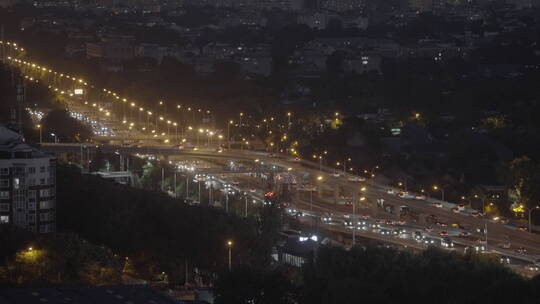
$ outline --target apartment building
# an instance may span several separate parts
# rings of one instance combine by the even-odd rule
[[[56,160],[53,156],[44,153],[24,142],[23,138],[17,133],[5,127],[0,125],[0,225],[12,225],[31,232],[42,233],[54,232],[56,228]]]

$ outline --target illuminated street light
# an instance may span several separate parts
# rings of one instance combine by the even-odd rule
[[[232,258],[231,254],[233,243],[230,239],[228,242],[227,240],[228,254],[228,266],[230,272],[232,268]]]
[[[444,188],[440,187],[436,185],[434,185],[433,188],[434,191],[436,191],[440,189],[441,193],[441,200],[444,201]]]

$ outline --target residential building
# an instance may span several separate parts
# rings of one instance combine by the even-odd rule
[[[0,225],[12,225],[31,232],[44,233],[54,232],[56,228],[56,159],[52,156],[44,153],[26,143],[19,134],[3,126],[0,126]]]

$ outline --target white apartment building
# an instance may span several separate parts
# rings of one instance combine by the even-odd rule
[[[42,233],[54,232],[56,228],[56,159],[52,156],[48,155],[25,143],[19,134],[5,127],[0,125],[0,225],[12,225],[31,232]]]

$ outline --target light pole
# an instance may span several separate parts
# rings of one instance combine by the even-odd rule
[[[529,223],[529,233],[532,233],[532,227],[531,216],[533,211],[539,209],[540,209],[540,206],[536,206],[532,208],[529,208],[529,218],[528,216]]]
[[[199,129],[197,133],[197,147],[201,146],[200,145],[199,140],[199,136],[202,132],[203,133],[204,130],[203,129]]]
[[[185,196],[187,200],[189,196],[189,174],[186,174],[186,194]]]
[[[347,160],[349,162],[351,162],[351,158],[346,158],[343,163],[343,173],[346,174],[346,164]]]
[[[39,141],[41,145],[42,143],[42,129],[41,124],[38,124],[37,127],[39,131]]]
[[[232,256],[231,254],[233,242],[230,239],[227,243],[228,251],[228,266],[230,272],[232,268]]]
[[[438,191],[436,190],[440,190],[441,192],[441,200],[444,201],[444,188],[442,187],[440,187],[436,185],[434,185],[433,188],[433,190]]]
[[[226,189],[226,213],[228,213],[228,208],[229,210],[228,206],[229,196],[229,191],[230,190]]]
[[[245,204],[245,215],[246,219],[248,215],[248,199],[247,194],[248,193],[244,192]]]
[[[356,246],[355,245],[356,231],[356,204],[357,198],[357,194],[356,190],[353,194],[353,199],[352,203],[353,215],[352,219],[353,223],[352,228],[353,226],[353,231],[352,238],[353,236],[352,243],[352,247]]]
[[[178,125],[175,121],[173,124],[173,125],[175,128],[175,134],[176,142],[179,142],[178,131]]]
[[[227,136],[228,148],[230,151],[230,125],[234,123],[232,120],[230,120],[227,125]]]
[[[317,187],[320,187],[323,180],[323,176],[321,175],[320,174],[317,178]],[[314,191],[310,191],[310,211],[313,212],[313,208],[312,193]]]
[[[198,201],[200,205],[201,199],[201,183],[200,185],[201,181],[199,179],[198,182]]]
[[[291,126],[291,112],[289,112],[287,113],[288,123],[288,128],[292,127]]]

